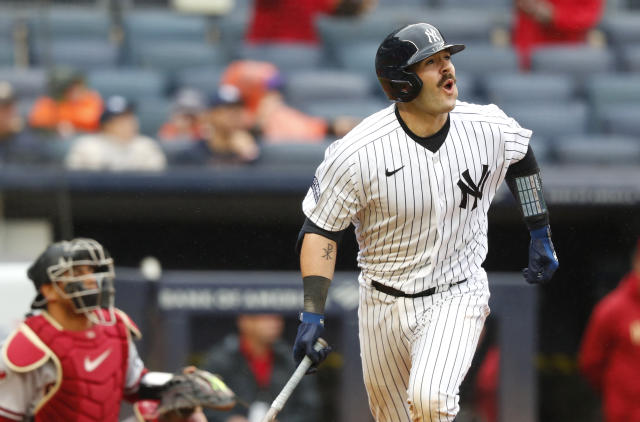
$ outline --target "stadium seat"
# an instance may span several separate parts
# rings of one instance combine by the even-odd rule
[[[73,7],[55,6],[47,9],[46,13],[31,13],[28,19],[30,37],[36,48],[41,48],[41,44],[45,45],[51,41],[72,41],[76,40],[93,41],[109,41],[111,32],[112,24],[108,10],[83,7]]]
[[[587,132],[588,126],[588,109],[586,104],[581,101],[575,101],[571,102],[539,102],[534,104],[518,103],[501,104],[501,108],[505,111],[506,114],[516,119],[521,126],[533,130],[535,134],[538,134],[547,139],[551,142],[555,142],[559,136],[573,134],[583,134]]]
[[[170,115],[171,109],[171,101],[164,98],[148,98],[146,99],[136,100],[136,111],[140,124],[140,132],[155,139],[159,129],[165,121],[167,121]]]
[[[228,62],[226,54],[222,48],[218,46],[217,47],[203,42],[179,41],[168,41],[146,46],[140,53],[137,62],[144,67],[160,71],[173,72],[190,67],[223,65]]]
[[[38,66],[45,67],[52,65],[61,65],[74,67],[86,71],[94,69],[114,68],[118,63],[118,50],[115,45],[106,40],[87,40],[79,39],[77,40],[53,41],[49,45],[39,44],[35,52],[34,60]]]
[[[640,102],[636,102],[612,104],[598,111],[597,119],[603,132],[613,134],[627,135],[636,137],[640,136]]]
[[[499,72],[510,72],[514,73],[518,71],[518,59],[514,50],[509,47],[498,47],[488,44],[476,44],[472,48],[468,48],[453,56],[452,60],[457,72],[461,72],[478,76],[484,76],[488,74]]]
[[[462,101],[476,103],[481,103],[486,102],[481,94],[478,89],[476,76],[467,72],[456,72],[456,84],[458,88],[458,99]]]
[[[280,168],[288,166],[299,166],[311,168],[317,167],[323,160],[325,150],[329,144],[328,142],[323,142],[319,143],[290,143],[276,144],[262,143],[260,156],[254,165],[261,166]]]
[[[165,10],[159,10],[153,11],[141,10],[126,13],[123,20],[126,37],[131,41],[135,42],[160,41],[196,41],[203,42],[207,40],[209,30],[206,18],[203,16],[188,16]]]
[[[377,81],[375,69],[375,56],[380,42],[363,42],[357,43],[349,43],[342,46],[336,50],[337,60],[339,67],[345,70],[358,73],[370,78],[370,80]]]
[[[196,89],[208,94],[212,93],[218,86],[222,75],[226,66],[207,66],[203,67],[188,68],[178,71],[175,77],[175,82],[176,88],[185,88],[187,87]]]
[[[589,135],[573,135],[559,138],[555,145],[555,153],[558,160],[563,163],[598,164],[604,164],[619,165],[623,164],[636,165],[640,162],[640,139],[626,136],[616,136],[601,134],[591,134]]]
[[[134,99],[152,97],[161,97],[166,95],[168,84],[167,79],[165,75],[152,69],[117,68],[113,69],[96,70],[89,73],[88,78],[88,82],[90,86],[98,91],[105,98],[112,95],[117,95],[128,96]]]
[[[270,62],[277,66],[282,72],[286,73],[302,69],[313,69],[319,67],[322,63],[323,52],[320,47],[304,44],[266,43],[264,44],[244,44],[240,50],[239,55],[240,59],[246,59]]]
[[[0,80],[5,80],[12,84],[18,98],[34,98],[46,93],[47,87],[47,76],[45,70],[40,68],[28,68],[26,69],[10,67],[2,67],[0,70]]]
[[[553,152],[549,141],[545,138],[541,136],[534,132],[530,140],[530,145],[534,153],[537,163],[548,163],[553,161]]]
[[[315,101],[300,105],[301,110],[311,115],[325,118],[331,120],[341,116],[346,116],[361,119],[382,109],[390,105],[388,101],[381,100],[377,97],[371,97],[352,100],[333,100]]]
[[[594,115],[599,116],[608,109],[611,105],[633,103],[640,104],[640,75],[623,73],[596,75],[588,79],[586,85],[587,93]],[[594,128],[603,131],[602,122],[596,117]]]
[[[345,100],[369,97],[372,93],[372,86],[370,78],[365,77],[359,74],[346,71],[334,70],[310,70],[292,73],[286,78],[284,91],[287,101],[294,105],[306,102],[310,102],[318,100],[330,100],[345,99]]]
[[[615,48],[640,43],[640,12],[635,12],[627,11],[624,13],[613,13],[605,15],[600,24],[600,28],[607,34],[608,43]]]
[[[217,24],[216,28],[219,32],[220,42],[230,60],[239,58],[239,53],[244,45],[246,32],[249,24],[247,15],[241,14],[237,15],[233,14],[229,16],[226,16]]]
[[[449,43],[476,44],[489,44],[491,41],[491,35],[496,19],[495,11],[490,10],[482,10],[466,7],[449,8],[450,4],[445,2],[446,7],[435,9],[417,9],[413,11],[409,10],[402,19],[402,24],[409,24],[417,22],[427,22],[437,27],[441,32],[445,39]]]
[[[640,72],[640,46],[636,45],[630,45],[623,48],[621,53],[624,69],[630,72]]]
[[[482,79],[482,85],[489,101],[498,105],[507,103],[526,102],[549,101],[557,101],[566,102],[571,100],[575,94],[575,88],[574,83],[571,77],[567,75],[549,74],[525,73],[509,73],[492,73],[485,75]]]
[[[531,66],[533,71],[544,73],[564,74],[575,78],[579,84],[584,82],[584,78],[593,74],[611,72],[615,70],[615,60],[614,53],[610,50],[603,48],[596,48],[587,46],[565,45],[539,47],[532,53]]]
[[[4,40],[0,40],[0,66],[11,66],[15,64],[15,60],[14,53],[13,43]]]

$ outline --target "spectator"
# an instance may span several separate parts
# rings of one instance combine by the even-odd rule
[[[114,96],[107,99],[104,110],[100,118],[101,129],[100,133],[81,136],[73,145],[66,158],[66,164],[69,169],[76,170],[105,170],[118,171],[141,170],[146,171],[161,170],[165,168],[166,160],[163,152],[154,140],[139,133],[139,124],[132,104],[122,96]]]
[[[45,146],[33,133],[24,128],[23,121],[18,112],[15,95],[12,85],[5,81],[0,81],[0,165],[5,164],[28,164],[41,163],[47,161],[47,156]]]
[[[210,98],[203,119],[203,139],[189,147],[185,152],[178,154],[175,160],[177,164],[235,164],[251,162],[258,158],[259,148],[252,135],[246,130],[243,118],[243,103],[237,88],[230,85],[221,85],[217,91]]]
[[[174,101],[172,113],[169,119],[160,129],[158,135],[158,139],[163,142],[190,142],[202,139],[202,113],[205,108],[204,98],[199,91],[189,88],[184,88],[177,93]]]
[[[54,132],[62,138],[70,138],[78,132],[95,132],[99,127],[99,119],[102,112],[103,104],[100,95],[87,87],[83,73],[67,68],[58,68],[51,71],[49,75],[49,96],[40,97],[35,103],[29,116],[29,124],[34,128]]]
[[[516,19],[513,38],[520,57],[520,62],[522,69],[529,69],[530,65],[531,54],[538,46],[563,43],[576,43],[585,42],[588,31],[596,26],[601,16],[604,4],[604,0],[515,0],[516,14]]]
[[[640,238],[632,259],[632,269],[621,281],[617,288],[602,299],[595,307],[585,332],[579,355],[579,365],[582,372],[592,386],[602,397],[604,414],[606,422],[640,422]]]
[[[283,316],[274,314],[244,314],[237,318],[238,334],[229,335],[211,349],[204,367],[221,376],[227,384],[238,396],[248,402],[249,408],[237,406],[226,414],[206,415],[211,422],[248,422],[251,413],[251,422],[262,420],[260,413],[265,412],[295,369],[294,364],[290,357],[291,346],[281,341],[284,325]],[[319,394],[314,377],[305,377],[293,393],[283,410],[278,416],[278,420],[290,422],[315,422],[319,411]]]
[[[377,0],[254,0],[252,19],[247,34],[247,41],[254,43],[277,42],[296,42],[318,44],[318,37],[315,31],[314,18],[320,14],[329,14],[353,16],[367,11],[377,4]]]
[[[321,142],[331,135],[342,137],[357,124],[357,120],[347,117],[341,117],[332,122],[328,122],[321,118],[307,115],[287,105],[282,94],[279,90],[283,85],[283,79],[277,68],[272,63],[244,60],[231,63],[222,76],[222,83],[236,86],[239,90],[246,107],[248,124],[252,126],[263,140],[268,143],[297,142]]]

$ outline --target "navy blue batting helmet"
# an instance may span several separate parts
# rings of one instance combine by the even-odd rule
[[[446,49],[452,54],[462,51],[466,46],[462,44],[447,44],[443,36],[437,28],[427,23],[417,23],[408,25],[389,34],[380,45],[377,51],[375,62],[376,73],[384,91],[390,100],[402,102],[409,102],[417,97],[422,87],[422,81],[415,73],[407,70],[408,67]]]

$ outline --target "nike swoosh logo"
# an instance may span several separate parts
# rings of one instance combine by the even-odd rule
[[[100,355],[95,359],[91,360],[88,356],[85,357],[84,362],[84,368],[87,372],[91,372],[93,371],[102,364],[105,359],[110,355],[112,349],[108,349]]]
[[[389,177],[393,175],[399,171],[404,168],[404,164],[403,166],[395,170],[391,171],[390,171],[387,169],[385,169],[385,174],[388,178]]]

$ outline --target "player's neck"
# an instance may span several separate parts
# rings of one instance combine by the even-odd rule
[[[407,128],[414,134],[423,138],[433,135],[439,131],[446,124],[448,113],[428,114],[409,103],[398,103],[397,105],[399,114]]]
[[[83,331],[90,328],[94,324],[83,314],[78,314],[74,312],[71,312],[56,302],[48,304],[47,311],[52,318],[65,330],[70,331]]]

